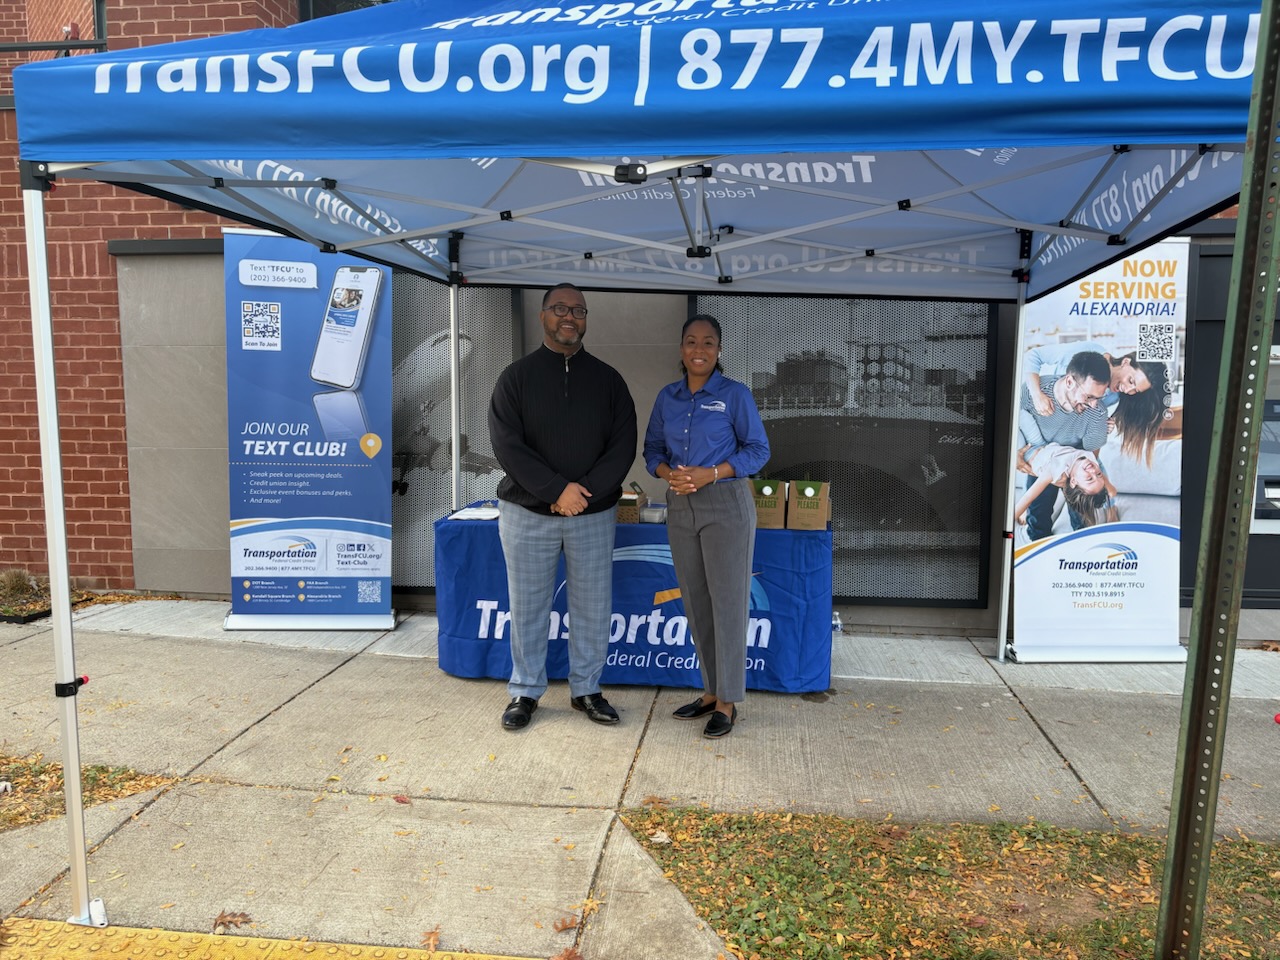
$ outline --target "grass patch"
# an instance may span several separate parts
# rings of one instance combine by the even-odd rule
[[[45,613],[50,610],[52,601],[48,577],[32,575],[20,568],[0,569],[0,616],[21,617]],[[100,604],[130,602],[157,599],[182,599],[178,594],[123,593],[109,592],[97,593],[76,588],[70,588],[70,601],[73,609]]]
[[[0,788],[0,831],[37,824],[63,815],[65,808],[63,789],[62,764],[45,761],[43,754],[36,753],[23,758],[0,754],[0,783],[8,783],[8,789]],[[139,773],[129,768],[100,765],[82,767],[82,795],[87,806],[119,799],[175,782],[175,778]]]
[[[623,821],[736,956],[753,960],[975,960],[1126,960],[1153,956],[1165,843],[1163,838],[1062,829],[1040,824],[903,824],[777,813],[719,814],[700,809],[666,809],[660,806],[627,812]],[[1239,838],[1215,844],[1202,942],[1204,958],[1280,958],[1280,846]]]

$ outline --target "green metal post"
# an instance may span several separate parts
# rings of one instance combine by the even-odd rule
[[[1278,52],[1277,12],[1274,0],[1263,0],[1236,238],[1206,492],[1207,507],[1202,528],[1164,876],[1156,943],[1156,960],[1197,960],[1199,955],[1240,606],[1269,357],[1277,300],[1276,281],[1280,260],[1276,232],[1280,201],[1280,119],[1277,115]]]

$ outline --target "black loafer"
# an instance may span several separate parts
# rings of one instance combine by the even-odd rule
[[[615,709],[611,706],[601,693],[595,693],[571,698],[572,708],[583,712],[594,722],[602,724],[614,724],[619,722],[619,716]]]
[[[701,698],[678,708],[673,712],[672,716],[678,719],[687,720],[699,718],[715,710],[717,702],[714,698],[709,702],[704,703]]]
[[[536,710],[538,703],[536,699],[525,697],[514,697],[507,706],[501,718],[502,727],[507,730],[516,730],[524,728],[530,723],[532,714]]]
[[[714,712],[704,728],[703,736],[707,738],[717,738],[725,736],[732,731],[737,716],[736,705],[731,708],[731,715],[727,716],[719,711]]]

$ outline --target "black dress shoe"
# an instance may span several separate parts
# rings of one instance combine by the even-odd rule
[[[571,697],[572,708],[584,712],[594,722],[602,724],[614,724],[619,722],[619,716],[615,709],[611,706],[601,693],[595,693],[576,697]]]
[[[507,730],[517,730],[526,727],[530,722],[532,714],[536,710],[538,703],[536,699],[518,696],[513,698],[504,711],[501,721],[503,728]]]
[[[717,701],[713,699],[709,702],[704,703],[701,698],[678,708],[673,712],[672,716],[678,719],[686,720],[699,718],[715,710]]]
[[[707,738],[717,738],[725,736],[732,731],[737,716],[736,705],[731,708],[731,715],[727,716],[719,711],[714,712],[704,728],[703,736]]]

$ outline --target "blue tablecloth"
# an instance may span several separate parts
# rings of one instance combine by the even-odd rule
[[[830,683],[832,578],[832,535],[830,531],[757,530],[747,653],[747,687],[791,693],[826,690]],[[665,524],[618,524],[614,553],[612,632],[602,683],[702,687],[697,661],[671,559]],[[440,667],[454,676],[509,679],[509,603],[505,567],[496,520],[441,520],[435,523],[435,565]],[[568,672],[564,590],[559,588],[548,628],[552,638],[548,658],[548,678],[564,679]],[[557,583],[564,584],[563,565]]]

